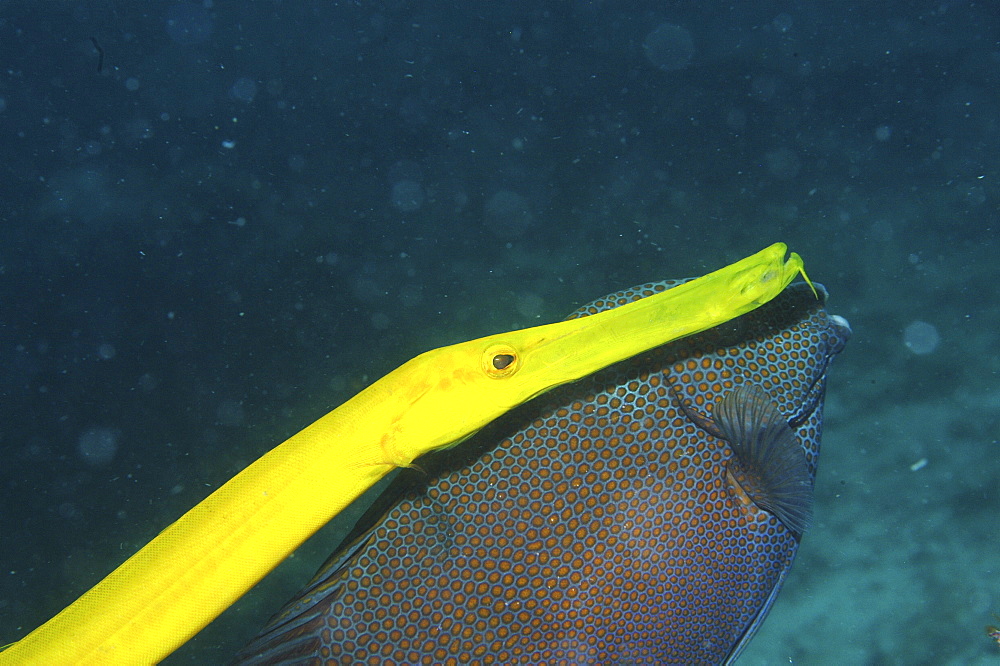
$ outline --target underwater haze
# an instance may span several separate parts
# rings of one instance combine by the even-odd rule
[[[830,373],[813,523],[774,607],[739,664],[1000,664],[1000,646],[983,631],[1000,611],[1000,305],[1000,12],[993,1],[611,2],[512,0],[501,2],[232,2],[156,0],[140,3],[12,0],[0,3],[0,481],[0,645],[13,641],[50,618],[237,471],[403,362],[429,348],[560,319],[583,303],[634,284],[704,274],[781,240],[804,257],[809,275],[830,290],[829,309],[849,319],[854,336]],[[313,574],[349,526],[342,519],[326,529],[166,663],[220,663],[231,657]]]

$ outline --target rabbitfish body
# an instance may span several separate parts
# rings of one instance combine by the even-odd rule
[[[733,660],[765,617],[792,562],[811,515],[827,370],[850,335],[846,321],[825,312],[825,291],[798,282],[761,308],[723,325],[625,361],[529,403],[459,447],[418,461],[420,471],[408,471],[422,483],[327,565],[239,656],[240,663],[465,664],[719,664]],[[654,283],[606,297],[574,314],[581,317],[670,287],[673,283]]]

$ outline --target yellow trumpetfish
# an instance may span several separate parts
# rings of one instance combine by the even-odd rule
[[[0,664],[128,664],[157,662],[176,649],[233,603],[299,545],[394,467],[407,465],[426,452],[455,445],[507,411],[541,393],[667,342],[711,328],[745,313],[776,297],[798,274],[805,275],[801,258],[779,243],[727,267],[664,292],[596,315],[487,337],[426,352],[409,361],[260,458],[163,531],[147,545],[62,612],[0,654]]]

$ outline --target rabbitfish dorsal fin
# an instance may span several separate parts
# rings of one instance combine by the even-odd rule
[[[734,455],[729,468],[730,479],[739,485],[739,489],[758,507],[772,514],[797,536],[801,536],[808,527],[812,515],[813,492],[807,460],[801,445],[775,403],[764,390],[754,384],[743,384],[725,394],[713,408],[713,422],[731,448]]]

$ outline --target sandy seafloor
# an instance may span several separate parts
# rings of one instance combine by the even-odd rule
[[[257,456],[422,349],[553,320],[597,296],[649,280],[702,274],[780,240],[802,254],[812,277],[830,289],[829,309],[850,319],[855,335],[831,371],[814,523],[771,614],[740,664],[1000,664],[1000,648],[983,634],[1000,606],[1000,397],[997,390],[1000,181],[1000,12],[993,2],[363,2],[51,2],[0,2],[0,225],[0,643],[15,639],[59,610],[174,519]],[[339,524],[333,525],[167,663],[220,663],[290,596],[336,543]]]

